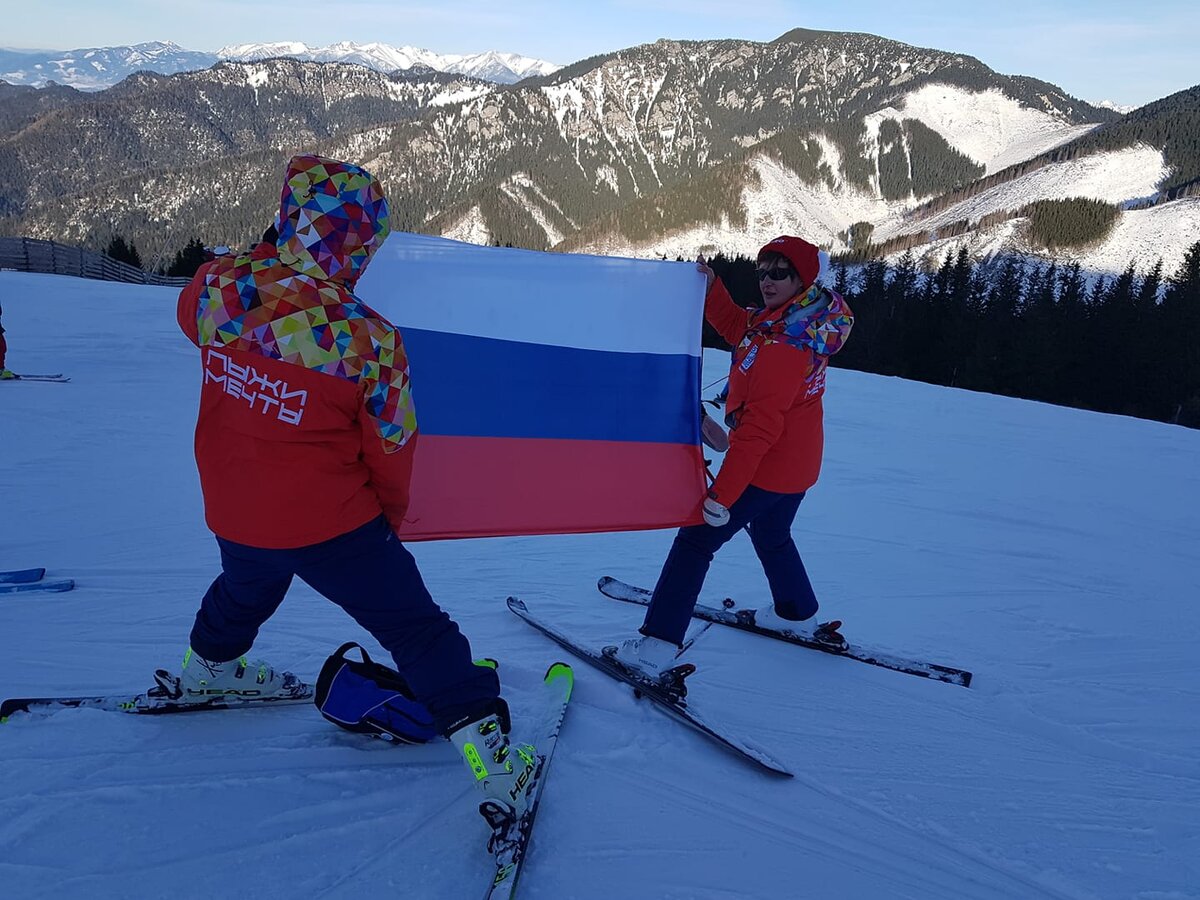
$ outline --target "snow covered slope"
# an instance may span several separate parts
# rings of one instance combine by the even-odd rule
[[[749,160],[759,182],[742,190],[742,204],[746,212],[746,225],[724,222],[684,228],[651,240],[633,241],[613,232],[586,245],[589,252],[648,257],[688,258],[700,249],[752,256],[767,237],[781,233],[799,234],[835,252],[847,248],[842,236],[853,223],[864,221],[876,225],[871,239],[878,242],[914,232],[931,231],[962,220],[974,222],[992,213],[1016,210],[1038,200],[1083,197],[1123,205],[1155,195],[1158,183],[1167,173],[1161,151],[1143,145],[1047,165],[923,217],[905,216],[907,204],[883,200],[839,179],[834,187],[806,182],[769,156],[758,155]],[[1054,255],[1060,262],[1075,259],[1101,273],[1120,273],[1132,260],[1142,272],[1162,257],[1166,273],[1174,272],[1189,247],[1200,239],[1200,202],[1192,197],[1141,210],[1122,210],[1111,234],[1097,246],[1075,253],[1061,249]],[[933,240],[914,249],[918,258],[939,259],[964,244],[976,260],[998,253],[1033,253],[1021,238],[1023,220],[1014,220],[949,239]],[[837,171],[835,150],[827,147],[824,158]]]
[[[528,900],[884,898],[1184,899],[1200,897],[1200,685],[1195,676],[1200,610],[1196,603],[1200,432],[834,369],[828,378],[826,471],[803,506],[794,531],[827,613],[845,619],[847,635],[973,669],[975,688],[936,684],[735,633],[711,631],[694,647],[693,701],[788,761],[799,775],[787,783],[754,772],[582,666],[521,889]],[[396,749],[339,731],[306,706],[152,720],[79,709],[0,725],[0,875],[7,898],[352,898],[387,896],[456,900],[480,895],[489,871],[468,775],[446,745]],[[72,384],[0,383],[0,569],[42,565],[79,583],[71,594],[0,596],[0,693],[112,691],[145,687],[155,666],[178,665],[198,599],[217,570],[217,548],[204,527],[190,444],[200,374],[195,352],[175,329],[173,290],[0,272],[11,367],[24,372],[67,371]],[[593,584],[600,573],[652,583],[673,535],[654,532],[413,545],[433,595],[460,620],[477,653],[496,656],[519,726],[555,648],[505,610],[504,596],[517,593],[577,635],[601,644],[634,633],[639,610],[599,598]],[[345,615],[298,582],[254,651],[309,676],[342,639],[370,640]],[[765,599],[767,589],[748,540],[735,539],[714,563],[705,596]],[[728,356],[712,352],[704,384],[719,378]]]
[[[881,118],[918,119],[942,136],[953,147],[984,166],[989,174],[1035,156],[1090,131],[1095,125],[1073,125],[1057,116],[1023,105],[997,88],[981,91],[970,91],[954,85],[937,83],[926,85],[906,95],[899,110],[889,107],[867,118],[868,133],[877,137]]]
[[[961,220],[975,221],[993,212],[1018,209],[1037,200],[1077,198],[1095,199],[1117,204],[1154,196],[1158,182],[1167,174],[1161,151],[1143,145],[1125,150],[1098,154],[1049,165],[975,195],[934,215],[904,222],[894,221],[880,226],[874,236],[878,241],[917,229],[933,229]]]
[[[1161,259],[1164,276],[1169,277],[1177,272],[1189,248],[1200,241],[1200,198],[1186,198],[1143,209],[1122,211],[1109,235],[1097,244],[1081,250],[1059,249],[1053,256],[1060,264],[1076,260],[1088,274],[1089,283],[1099,277],[1121,273],[1131,262],[1139,275],[1146,275]],[[930,265],[938,265],[949,253],[956,254],[961,246],[966,246],[972,259],[983,259],[1002,253],[1016,253],[1045,263],[1045,259],[1030,248],[1025,232],[1028,218],[1017,218],[951,238],[935,240],[914,249],[914,256]],[[890,255],[890,261],[896,262],[903,254],[898,252]]]

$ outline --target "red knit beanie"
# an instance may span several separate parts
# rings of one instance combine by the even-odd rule
[[[787,258],[800,277],[804,288],[810,287],[816,280],[820,272],[819,248],[801,238],[784,235],[771,240],[759,250],[758,259],[768,253],[777,253]]]

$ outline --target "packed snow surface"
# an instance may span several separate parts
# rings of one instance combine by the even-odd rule
[[[793,781],[762,775],[581,664],[520,892],[528,900],[803,898],[1020,898],[1178,900],[1200,897],[1200,717],[1198,569],[1200,538],[1200,432],[835,369],[828,378],[826,464],[793,529],[827,616],[842,618],[850,638],[975,671],[974,688],[935,683],[714,627],[691,649],[693,705],[792,765]],[[304,706],[160,718],[79,709],[15,718],[0,727],[0,881],[8,898],[468,898],[480,896],[491,873],[470,776],[445,743],[402,749],[337,730]],[[42,566],[79,584],[70,594],[0,595],[0,690],[6,695],[132,691],[146,687],[156,666],[177,667],[199,599],[218,569],[217,547],[205,527],[191,447],[200,373],[196,352],[175,328],[173,289],[0,272],[10,366],[21,372],[67,372],[71,384],[0,383],[0,569]],[[633,634],[641,613],[595,592],[600,574],[652,585],[672,538],[670,531],[413,544],[432,594],[460,621],[477,654],[497,657],[520,732],[543,672],[562,652],[504,609],[512,593],[581,639],[599,645]],[[343,639],[378,647],[339,610],[298,582],[253,652],[310,678]],[[768,590],[748,540],[737,538],[717,556],[703,595],[764,603]],[[708,351],[704,385],[719,378],[729,357]]]

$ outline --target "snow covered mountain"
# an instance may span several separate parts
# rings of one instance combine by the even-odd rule
[[[219,59],[213,54],[188,50],[170,41],[160,42],[155,41],[128,46],[77,49],[65,51],[24,51],[0,48],[0,80],[16,85],[44,86],[51,81],[83,90],[101,90],[117,83],[137,71],[151,71],[166,75],[210,67]]]
[[[153,42],[121,47],[75,49],[67,51],[27,51],[0,49],[0,80],[13,84],[42,87],[51,81],[83,90],[100,90],[112,86],[137,71],[171,74],[207,68],[223,60],[249,62],[275,57],[288,57],[303,60],[361,65],[386,73],[423,66],[435,71],[468,76],[495,83],[512,83],[532,76],[547,75],[559,69],[555,64],[511,53],[492,51],[468,55],[440,54],[412,47],[396,47],[381,43],[339,42],[320,49],[297,41],[231,45],[212,53],[191,51],[171,42]]]
[[[1130,112],[1137,108],[1136,106],[1118,104],[1113,101],[1105,99],[1092,104],[1099,108],[1108,109],[1123,114]]]
[[[1019,211],[1033,201],[1085,196],[1122,206],[1121,226],[1111,231],[1112,246],[1080,248],[1094,264],[1123,270],[1130,249],[1159,246],[1168,268],[1196,238],[1188,185],[1200,172],[1191,149],[1200,116],[1191,98],[1172,101],[1170,115],[1120,114],[1089,105],[1035,78],[999,75],[974,58],[863,35],[795,29],[772,41],[660,41],[587,60],[511,86],[433,71],[449,62],[410,48],[343,44],[317,50],[300,44],[251,45],[223,50],[249,57],[284,54],[340,55],[356,64],[285,59],[230,63],[169,78],[145,75],[81,100],[61,91],[35,100],[27,88],[0,86],[0,132],[10,151],[0,165],[0,231],[95,243],[107,228],[131,235],[140,247],[175,249],[199,233],[210,243],[243,244],[271,214],[270,175],[292,151],[313,149],[368,165],[386,182],[401,227],[479,242],[640,256],[753,251],[768,232],[804,233],[833,252],[859,252],[867,240],[891,254],[912,250],[931,259],[957,240],[980,258],[999,251],[1045,253],[1026,238]],[[234,211],[207,201],[206,183],[243,187]],[[115,130],[104,143],[89,138],[100,120]],[[1111,147],[1087,144],[1096,135],[1118,135]],[[362,67],[368,57],[394,75]]]
[[[379,43],[358,44],[351,42],[339,42],[323,48],[315,48],[299,42],[230,45],[222,48],[216,54],[219,58],[234,61],[251,61],[280,56],[320,62],[338,62],[362,65],[384,72],[423,66],[436,71],[465,75],[497,83],[513,83],[532,76],[550,74],[561,67],[552,63],[515,54],[492,51],[469,55],[439,54],[428,50],[406,46],[400,47]]]
[[[798,777],[784,781],[752,770],[581,663],[521,885],[522,897],[582,900],[801,900],[1002,900],[1195,897],[1200,874],[1197,850],[1200,606],[1196,604],[1200,431],[831,368],[827,376],[825,468],[793,528],[825,613],[844,619],[847,637],[974,670],[973,688],[939,684],[713,627],[689,652],[691,703],[793,765]],[[336,729],[309,706],[137,718],[81,708],[0,723],[0,869],[10,898],[217,898],[358,900],[368,895],[455,900],[480,896],[491,875],[469,776],[446,743],[396,747]],[[155,668],[178,666],[198,601],[218,569],[218,548],[205,527],[192,450],[200,366],[175,322],[175,290],[0,271],[9,364],[21,372],[67,372],[70,385],[0,382],[0,570],[42,565],[78,584],[70,594],[0,596],[0,682],[5,696],[144,690]],[[543,671],[561,651],[505,610],[505,596],[516,593],[575,637],[600,645],[634,634],[641,610],[600,598],[594,583],[604,573],[647,584],[656,577],[674,534],[658,531],[411,544],[434,598],[461,623],[477,655],[496,657],[517,727],[528,724]],[[342,640],[360,640],[377,659],[387,657],[350,618],[298,580],[254,647],[254,656],[311,677]],[[704,597],[766,602],[767,586],[745,535],[723,548],[707,579]],[[727,371],[729,354],[707,352],[703,385]]]

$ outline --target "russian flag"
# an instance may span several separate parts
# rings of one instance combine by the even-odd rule
[[[693,264],[560,254],[480,246],[426,236],[393,232],[356,286],[354,293],[400,328],[409,359],[419,434],[414,461],[410,510],[400,537],[409,540],[652,529],[697,523],[706,485],[699,432],[700,347],[705,281]]]

